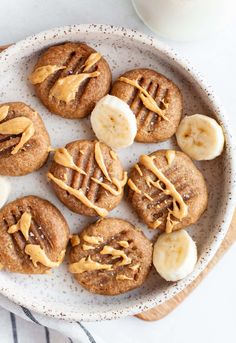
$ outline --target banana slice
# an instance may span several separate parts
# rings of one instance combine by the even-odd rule
[[[153,257],[153,263],[157,271],[165,280],[170,281],[177,281],[185,277],[192,272],[197,261],[197,252],[196,245],[188,233],[184,230],[181,230],[170,233],[164,233],[160,235],[156,242],[154,246]]]
[[[8,198],[10,191],[10,184],[5,177],[1,177],[0,175],[0,191],[1,189],[0,194],[0,208],[4,207],[3,206],[6,202]]]
[[[177,142],[180,148],[188,155],[195,160],[211,160],[215,158],[221,154],[223,150],[224,144],[224,136],[223,131],[221,127],[214,119],[204,115],[198,114],[190,116],[186,116],[181,122],[177,130],[176,134]]]
[[[130,108],[127,103],[117,97],[110,95],[105,95],[96,105],[91,115],[91,122],[92,128],[95,134],[100,141],[102,141],[114,149],[118,149],[130,146],[134,141],[137,131],[137,125],[135,116]]]

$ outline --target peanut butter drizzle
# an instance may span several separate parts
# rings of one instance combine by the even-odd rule
[[[80,240],[79,235],[72,235],[70,239],[70,240],[72,247],[74,247],[80,244]]]
[[[178,222],[179,221],[175,221],[170,218],[171,213],[170,210],[168,212],[166,226],[166,230],[165,228],[166,233],[171,233],[173,229],[173,228]]]
[[[95,249],[95,247],[90,245],[84,244],[83,243],[82,249],[85,251],[93,249]]]
[[[117,188],[116,190],[110,186],[103,182],[93,177],[91,177],[92,180],[100,185],[107,190],[112,194],[116,196],[120,195],[122,192],[123,188],[127,181],[127,172],[124,172],[124,176],[122,180],[118,180],[117,178],[112,178],[112,182]]]
[[[37,263],[40,263],[45,266],[50,268],[54,267],[58,267],[61,263],[65,255],[65,250],[62,251],[59,256],[57,262],[51,261],[48,257],[45,252],[40,246],[41,245],[27,244],[25,248],[25,253],[30,256],[30,260],[31,259],[34,266],[37,267]]]
[[[92,66],[98,62],[101,58],[102,57],[100,53],[96,52],[91,54],[90,55],[87,60],[86,60],[84,65],[83,72],[89,71]]]
[[[134,271],[138,270],[140,267],[140,263],[138,263],[132,266],[130,266],[128,267]]]
[[[153,222],[154,223],[149,224],[150,227],[154,229],[156,229],[163,223],[158,219]]]
[[[133,280],[133,278],[127,277],[127,276],[123,274],[120,274],[116,276],[116,280]]]
[[[151,111],[157,114],[165,120],[168,121],[170,120],[164,115],[165,111],[168,107],[168,103],[167,105],[163,100],[162,103],[164,105],[165,109],[163,110],[158,106],[156,102],[152,97],[144,88],[140,86],[136,80],[132,80],[125,77],[120,77],[118,80],[122,82],[124,82],[133,86],[137,88],[140,92],[139,96],[145,107]]]
[[[97,245],[103,242],[103,237],[95,236],[83,235],[83,240],[87,242],[88,243]]]
[[[34,135],[35,131],[33,123],[29,118],[25,117],[16,117],[0,124],[0,134],[4,134],[15,135],[22,134],[20,141],[14,148],[11,153],[13,155],[17,153],[32,136]]]
[[[95,72],[89,73],[84,73],[73,75],[71,75],[61,78],[58,79],[50,91],[49,95],[51,98],[54,97],[59,100],[67,103],[75,99],[76,95],[76,94],[81,83],[88,78],[91,78],[96,77],[100,75],[100,72],[96,71]]]
[[[63,175],[63,179],[66,183],[68,180],[68,178],[66,173],[64,173]]]
[[[134,166],[134,167],[138,172],[140,176],[143,176],[143,174],[138,164],[136,163]]]
[[[28,241],[29,235],[29,231],[31,224],[31,220],[32,218],[30,213],[26,212],[24,212],[21,217],[17,223],[18,224],[12,225],[10,226],[7,232],[11,234],[12,234],[18,231],[21,231],[23,235],[26,240],[27,241]]]
[[[145,192],[144,191],[144,195],[148,200],[153,201],[153,199],[150,195]]]
[[[102,153],[100,146],[100,144],[101,143],[97,142],[95,144],[95,159],[99,167],[103,173],[106,178],[111,182],[112,182],[112,181],[109,175],[105,164],[104,161]]]
[[[136,185],[132,180],[133,179],[129,179],[128,182],[129,187],[135,192],[138,194],[142,194],[142,192]],[[145,192],[143,194],[148,200],[153,201],[153,198],[150,196]]]
[[[108,185],[97,179],[92,177],[91,179],[103,187],[107,190],[114,195],[120,195],[123,189],[123,188],[127,181],[127,172],[124,172],[124,175],[122,180],[118,180],[117,178],[113,177],[112,178],[110,177],[105,164],[99,142],[96,142],[95,147],[95,159],[99,167],[103,173],[104,175],[108,180],[109,181],[116,186],[117,190],[114,189]]]
[[[73,158],[70,154],[66,148],[60,148],[55,150],[54,159],[55,162],[63,166],[74,170],[81,174],[86,175],[86,172],[84,171],[80,168],[74,163]]]
[[[66,67],[66,66],[48,65],[44,65],[46,66],[42,66],[35,69],[29,77],[29,80],[33,85],[41,83],[47,79],[47,77],[59,70],[65,69]]]
[[[78,262],[73,263],[69,265],[69,270],[71,273],[80,274],[84,272],[99,270],[112,270],[112,264],[102,264],[98,262],[93,261],[90,256],[88,256],[87,261],[85,257],[83,258]]]
[[[0,269],[1,271],[4,267],[2,263],[0,263]]]
[[[150,186],[150,189],[152,185],[157,188],[161,190],[162,192],[163,190],[163,189],[160,184],[160,180],[155,181],[153,180],[152,179],[150,176],[146,176],[145,180],[149,188]]]
[[[173,210],[168,209],[169,213],[173,215],[173,216],[181,221],[185,217],[187,216],[188,212],[188,208],[179,192],[178,192],[174,186],[157,167],[153,161],[156,157],[154,156],[141,155],[140,159],[140,163],[142,164],[155,175],[158,179],[158,181],[154,181],[149,177],[146,178],[146,182],[153,185],[155,187],[159,188],[163,193],[172,197],[173,206]],[[176,223],[170,219],[170,214],[167,217],[166,229],[170,232],[172,231],[173,227]],[[166,188],[165,189],[161,187],[160,182],[163,182]]]
[[[59,179],[55,177],[50,173],[50,172],[46,175],[61,188],[68,192],[79,200],[86,206],[95,210],[99,216],[104,217],[108,214],[108,211],[104,208],[99,207],[97,206],[89,200],[83,192],[82,189],[75,189],[67,185],[66,183]]]
[[[128,185],[135,193],[139,194],[143,193],[142,192],[136,185],[132,180],[133,179],[129,179],[127,185],[128,183]]]
[[[130,247],[129,246],[129,245],[128,241],[127,241],[121,240],[123,241],[118,241],[118,244],[123,247],[126,248]]]
[[[109,152],[111,157],[113,160],[117,160],[117,155],[113,150],[109,150],[111,151]]]
[[[2,106],[0,108],[0,122],[2,121],[7,117],[10,106],[6,105]]]
[[[122,258],[122,261],[117,264],[118,266],[127,265],[131,263],[131,259],[127,256],[123,250],[116,249],[110,246],[107,245],[106,244],[100,252],[100,254],[105,255],[103,254],[108,254],[113,256],[113,258]]]
[[[175,158],[175,151],[173,150],[167,150],[166,153],[166,158],[168,165],[171,165],[172,163]]]

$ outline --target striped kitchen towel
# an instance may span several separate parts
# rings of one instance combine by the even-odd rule
[[[0,294],[0,342],[3,343],[77,343],[104,343],[104,341],[90,333],[86,327],[86,323],[74,322],[72,323],[52,318],[42,316],[29,310],[22,306],[16,305],[5,297]]]

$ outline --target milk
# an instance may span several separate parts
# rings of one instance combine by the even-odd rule
[[[236,0],[133,0],[133,4],[138,14],[145,24],[153,31],[165,37],[177,40],[192,40],[200,38],[220,30],[230,22],[236,10]]]

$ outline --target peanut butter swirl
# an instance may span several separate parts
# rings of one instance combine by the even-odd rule
[[[31,225],[31,221],[32,217],[30,213],[26,212],[24,212],[19,220],[16,224],[10,226],[7,232],[11,234],[12,234],[18,231],[21,231],[23,235],[26,240],[27,241],[28,241],[29,235],[29,230]]]
[[[148,176],[146,179],[147,184],[151,184],[155,187],[161,190],[163,193],[172,197],[173,206],[173,210],[168,209],[168,213],[166,226],[166,230],[170,233],[177,222],[172,221],[169,215],[172,215],[180,221],[187,216],[188,212],[188,207],[185,203],[180,193],[176,189],[175,187],[170,181],[157,167],[154,162],[155,156],[141,155],[140,159],[140,163],[153,173],[158,179],[158,181],[154,181]],[[159,182],[163,182],[166,188],[163,188]]]
[[[89,255],[87,259],[85,257],[79,260],[81,261],[77,262],[76,262],[69,265],[69,271],[72,273],[76,274],[80,274],[84,272],[99,270],[112,270],[112,264],[104,264],[97,262],[93,261]]]
[[[61,264],[65,255],[65,250],[62,251],[59,256],[57,262],[51,261],[48,257],[45,252],[40,246],[41,245],[27,244],[25,248],[25,253],[30,256],[30,258],[35,267],[37,267],[37,264],[40,263],[45,266],[50,268],[57,267]]]
[[[50,91],[49,95],[51,98],[53,97],[61,101],[65,101],[63,102],[68,103],[71,101],[75,99],[78,89],[82,82],[89,78],[93,78],[99,76],[101,72],[95,71],[91,73],[83,73],[79,74],[71,75],[61,78],[58,79]]]
[[[136,80],[132,80],[125,77],[120,77],[118,80],[122,82],[124,82],[131,85],[135,87],[140,91],[139,96],[145,107],[149,110],[157,114],[165,120],[168,121],[170,120],[165,116],[165,112],[168,107],[168,105],[163,99],[162,101],[163,107],[164,105],[164,110],[163,110],[158,106],[156,102],[152,97],[144,88],[140,86]]]
[[[61,70],[66,68],[66,66],[48,65],[44,65],[46,66],[37,67],[29,77],[29,80],[33,85],[41,83],[45,81],[50,75],[55,73],[56,71]]]
[[[108,254],[113,256],[114,259],[118,258],[122,258],[122,261],[117,264],[119,266],[127,265],[131,263],[131,259],[127,256],[123,250],[116,249],[110,246],[106,245],[105,245],[101,251],[100,254],[105,255],[103,254]]]
[[[95,210],[99,216],[103,217],[107,215],[108,213],[108,211],[104,208],[99,207],[97,206],[89,200],[83,192],[82,189],[75,189],[67,185],[66,183],[59,179],[55,177],[49,172],[47,175],[49,179],[50,179],[60,187],[69,193],[74,196],[79,200],[86,206]]]
[[[34,135],[35,131],[33,123],[29,118],[25,117],[21,116],[23,117],[17,117],[4,122],[0,124],[0,134],[13,135],[17,135],[22,134],[20,141],[14,148],[11,152],[12,155],[16,154],[33,135]]]

